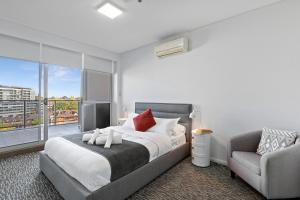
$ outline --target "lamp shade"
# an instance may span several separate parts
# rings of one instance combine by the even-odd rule
[[[194,110],[190,113],[189,118],[193,119],[196,118],[196,112]]]

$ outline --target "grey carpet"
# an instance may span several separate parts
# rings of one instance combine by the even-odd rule
[[[244,182],[237,178],[233,180],[230,178],[230,174],[227,168],[221,165],[213,164],[207,168],[199,168],[192,165],[189,158],[188,158],[171,169],[167,172],[133,195],[128,199],[133,200],[177,200],[188,199],[211,200],[220,199],[225,200],[229,199],[244,200],[265,199]],[[39,158],[37,153],[32,153],[30,154],[22,155],[0,160],[0,200],[20,200],[35,199],[44,200],[60,200],[62,199],[54,187],[43,174],[39,171]]]

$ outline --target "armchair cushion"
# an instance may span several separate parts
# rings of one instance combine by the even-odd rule
[[[267,128],[263,128],[262,135],[259,145],[258,150],[257,148],[257,153],[261,155],[264,155],[265,153],[272,152],[285,148],[295,143],[296,137],[297,139],[297,135],[296,131],[292,131],[278,130]]]
[[[261,156],[253,152],[245,152],[239,151],[235,151],[233,152],[232,153],[232,158],[242,165],[246,168],[250,170],[251,172],[256,174],[259,175],[261,174],[260,163]]]

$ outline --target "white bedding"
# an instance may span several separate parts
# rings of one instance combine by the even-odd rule
[[[181,146],[186,143],[186,138],[185,134],[180,134],[182,135],[172,136],[171,135],[171,139],[172,149],[175,149],[179,147],[180,146]]]
[[[59,166],[71,176],[77,180],[89,190],[94,191],[102,187],[110,182],[111,172],[111,168],[109,163],[107,159],[101,155],[89,150],[79,146],[61,137],[52,138],[47,141],[45,145],[45,153]],[[132,129],[120,126],[115,127],[108,127],[121,134],[122,134],[122,139],[138,143],[144,145],[148,149],[150,156],[149,162],[170,151],[173,149],[172,142],[171,138],[164,134],[155,133],[151,132],[140,132],[132,130]]]

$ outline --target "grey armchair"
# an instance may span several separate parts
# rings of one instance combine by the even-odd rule
[[[228,144],[228,165],[231,171],[231,176],[234,178],[236,174],[261,193],[268,199],[296,198],[300,197],[300,139],[299,134],[295,144],[282,150],[266,154],[262,156],[255,154],[261,137],[262,131],[256,131],[236,136],[231,138]]]

